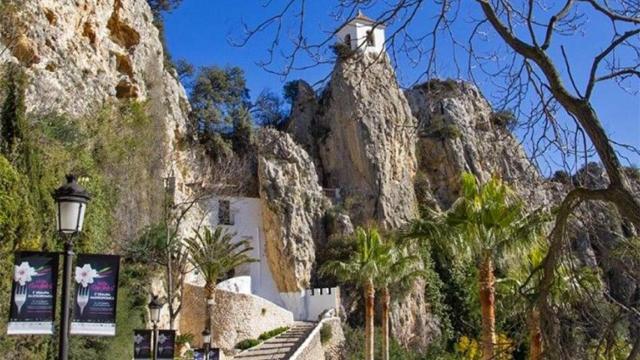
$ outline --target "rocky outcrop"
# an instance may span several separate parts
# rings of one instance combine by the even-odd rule
[[[636,229],[631,222],[625,219],[618,211],[613,204],[599,201],[590,201],[582,204],[576,209],[570,222],[568,234],[571,244],[571,248],[584,267],[600,268],[603,282],[606,286],[608,295],[616,302],[637,312],[640,308],[640,284],[637,279],[640,272],[640,259],[637,255],[637,250],[630,250],[634,247],[632,238],[637,237],[640,229]],[[557,199],[562,199],[564,194],[578,186],[594,189],[604,189],[610,184],[604,168],[600,164],[591,163],[580,169],[574,176],[555,176],[550,182],[562,185],[563,193],[557,195]],[[629,180],[630,187],[635,197],[640,199],[640,173],[637,169],[627,168],[625,172]],[[640,318],[629,313],[628,318],[631,334],[640,334]]]
[[[295,81],[295,94],[290,114],[290,120],[287,124],[286,131],[291,134],[294,140],[304,148],[315,160],[317,157],[317,144],[314,137],[315,133],[315,129],[314,118],[318,109],[318,101],[314,89],[306,82],[302,80]]]
[[[391,331],[395,339],[404,345],[416,349],[426,349],[430,343],[440,335],[440,322],[430,309],[425,296],[426,283],[424,279],[418,279],[410,291],[400,299],[392,302],[390,316],[390,321]]]
[[[325,187],[340,189],[340,193],[354,223],[361,224],[374,220],[384,228],[397,228],[416,216],[416,205],[413,183],[416,167],[413,131],[414,119],[402,92],[398,87],[394,72],[387,58],[370,55],[364,55],[340,60],[336,65],[329,84],[322,97],[316,124],[318,146]]]
[[[506,112],[494,112],[489,103],[475,86],[469,83],[452,80],[432,80],[407,90],[405,93],[412,111],[418,121],[418,138],[416,148],[418,160],[418,174],[415,188],[422,203],[447,209],[459,195],[460,175],[464,171],[473,173],[482,181],[486,181],[494,174],[498,175],[508,182],[530,203],[541,205],[550,203],[545,192],[540,190],[544,187],[543,181],[537,169],[528,159],[523,149],[508,128],[510,114]]]
[[[276,284],[280,292],[294,292],[309,288],[311,273],[315,263],[316,242],[322,242],[324,237],[323,219],[328,203],[322,192],[314,165],[308,154],[286,134],[273,130],[266,130],[258,135],[258,172],[259,190],[263,213],[263,223],[265,231],[265,253]]]

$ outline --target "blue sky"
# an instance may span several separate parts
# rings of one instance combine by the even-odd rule
[[[244,69],[251,93],[254,97],[264,89],[271,89],[279,93],[285,81],[301,78],[311,83],[324,79],[331,71],[331,65],[323,65],[290,74],[288,79],[267,72],[256,63],[266,59],[273,34],[273,28],[265,30],[244,47],[236,47],[229,44],[229,39],[239,40],[243,35],[243,22],[254,26],[274,12],[275,7],[283,0],[273,0],[272,8],[264,9],[261,5],[265,0],[183,0],[182,6],[165,16],[167,43],[174,59],[183,58],[197,66],[209,65],[238,66]],[[605,127],[615,141],[640,147],[640,97],[620,91],[615,84],[610,83],[599,86],[593,96],[593,103]],[[584,36],[558,37],[554,39],[554,45],[563,44],[569,55],[571,64],[575,69],[574,76],[579,84],[583,84],[594,55],[609,43],[602,30],[607,25],[601,18],[589,19]],[[332,13],[335,0],[307,0],[305,30],[312,40],[320,40],[338,26],[339,22]],[[404,86],[412,85],[424,70],[424,66],[412,67],[407,58],[399,58],[397,63],[399,82]],[[460,20],[456,23],[462,33],[470,30],[468,19],[478,16],[478,7],[470,2],[465,2],[465,7],[460,10]],[[491,85],[489,79],[477,79],[483,92],[490,97],[495,91],[495,87]],[[498,49],[502,46],[493,33],[488,33],[485,47]],[[441,76],[456,76],[453,65],[444,61],[440,71]],[[432,13],[424,11],[424,21],[416,22],[420,26],[430,26],[433,22]],[[294,33],[290,26],[297,20],[291,17],[284,26],[287,37]],[[367,15],[376,18],[381,9],[366,9]],[[451,55],[451,47],[442,45],[441,56]],[[626,83],[633,90],[638,90],[640,81],[635,80]],[[640,157],[626,152],[632,163],[640,164]],[[278,48],[286,51],[291,46],[284,40]],[[559,46],[552,48],[552,55],[559,53]],[[282,58],[277,57],[276,67],[283,64]],[[394,31],[394,24],[390,24],[386,32]]]

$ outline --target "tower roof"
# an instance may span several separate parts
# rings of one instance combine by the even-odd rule
[[[346,24],[347,25],[363,24],[372,26],[376,26],[378,28],[385,28],[385,25],[374,20],[370,18],[363,14],[362,10],[358,10],[357,15]]]

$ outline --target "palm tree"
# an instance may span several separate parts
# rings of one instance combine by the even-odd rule
[[[215,302],[215,287],[218,281],[228,272],[241,265],[256,261],[247,254],[253,250],[248,240],[241,240],[237,242],[232,242],[235,234],[227,232],[223,227],[217,226],[213,231],[206,226],[202,231],[196,232],[195,236],[185,240],[185,246],[189,256],[189,260],[192,265],[201,272],[205,281],[205,290],[207,302],[206,309],[206,320],[205,328],[212,332],[211,316],[213,312],[213,306]]]
[[[477,179],[472,174],[462,173],[462,194],[447,212],[434,212],[414,224],[411,236],[430,240],[443,249],[456,257],[470,258],[476,262],[478,269],[479,297],[481,309],[482,329],[481,333],[483,356],[485,360],[494,358],[496,341],[495,322],[495,288],[494,261],[503,259],[505,255],[526,243],[530,243],[538,234],[541,224],[539,216],[527,215],[522,202],[510,188],[497,177],[493,177],[485,185],[480,185]]]
[[[333,275],[337,277],[339,281],[355,284],[362,287],[364,293],[365,303],[365,360],[374,360],[374,306],[375,288],[374,281],[379,275],[382,264],[388,262],[390,255],[388,246],[384,244],[380,235],[375,228],[371,228],[365,229],[358,227],[355,232],[356,250],[348,260],[344,261],[330,261],[324,264],[321,269],[322,274]]]
[[[382,293],[382,318],[381,322],[382,330],[382,360],[389,360],[389,314],[392,292],[402,294],[411,288],[417,278],[425,275],[420,266],[420,257],[409,254],[409,248],[394,242],[390,242],[386,244],[387,256],[383,257],[379,267],[379,273],[375,280],[375,285]]]

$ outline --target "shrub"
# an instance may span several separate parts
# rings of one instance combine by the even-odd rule
[[[190,333],[183,333],[185,334],[181,334],[176,337],[176,344],[180,345],[181,344],[192,343],[194,339],[194,335]]]
[[[332,327],[328,323],[324,323],[321,328],[320,330],[320,334],[321,342],[323,345],[330,341],[332,337]]]
[[[337,43],[332,46],[331,47],[334,53],[338,58],[339,59],[347,59],[351,57],[355,54],[355,51],[351,49],[348,45],[341,43]]]
[[[457,124],[446,121],[443,115],[438,113],[433,116],[428,124],[421,129],[420,134],[421,137],[437,138],[442,140],[449,139],[455,139],[461,137],[461,132]]]
[[[513,112],[509,110],[502,110],[498,111],[493,111],[490,117],[492,123],[498,126],[509,129],[513,128],[517,122],[517,118]]]
[[[276,336],[287,331],[290,328],[285,326],[283,327],[279,327],[269,331],[262,333],[258,338],[259,340],[264,341]]]
[[[261,343],[262,342],[256,339],[246,339],[241,341],[236,344],[235,348],[241,350],[245,350],[253,347]]]
[[[364,330],[361,328],[352,328],[345,325],[344,330],[346,339],[344,352],[347,356],[346,359],[351,360],[359,360],[364,358]],[[416,360],[424,358],[419,353],[403,348],[395,339],[391,338],[390,340],[389,357],[390,360]],[[382,354],[381,341],[377,341],[377,339],[381,339],[381,328],[375,328],[375,349],[376,359]]]

